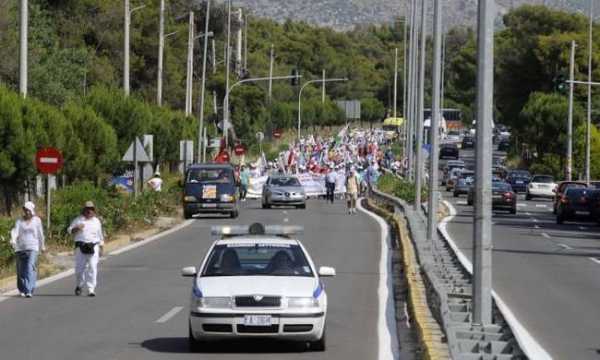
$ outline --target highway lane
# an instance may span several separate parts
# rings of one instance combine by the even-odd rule
[[[258,201],[245,201],[239,219],[234,220],[223,218],[197,219],[192,225],[144,246],[118,256],[110,257],[100,265],[100,277],[97,298],[73,297],[73,278],[69,277],[38,289],[33,299],[12,298],[0,303],[0,359],[66,360],[175,359],[376,359],[378,352],[377,325],[377,291],[379,275],[380,241],[380,228],[374,220],[363,214],[348,216],[342,201],[329,205],[320,200],[309,200],[307,210],[283,209],[262,210]],[[217,224],[248,224],[256,221],[272,224],[296,224],[305,226],[305,234],[301,238],[317,265],[328,265],[336,267],[338,276],[325,281],[329,297],[328,327],[327,332],[328,347],[325,353],[304,352],[302,348],[292,344],[267,342],[245,342],[219,346],[213,349],[214,353],[190,354],[187,347],[187,318],[191,281],[180,276],[180,268],[187,265],[198,265],[211,243],[208,227]]]
[[[514,215],[499,211],[493,213],[493,287],[537,341],[556,359],[598,359],[600,347],[600,309],[600,263],[593,260],[600,257],[600,227],[594,223],[568,223],[557,225],[550,200],[540,199],[525,202],[524,195],[519,195],[518,213]],[[453,204],[458,214],[448,226],[449,233],[466,256],[472,260],[472,207],[466,205],[466,197],[455,198],[449,193],[444,193],[445,198]]]

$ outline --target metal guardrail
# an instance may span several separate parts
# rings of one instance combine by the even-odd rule
[[[396,213],[401,213],[406,217],[410,234],[420,263],[427,290],[427,300],[434,316],[444,329],[452,358],[456,360],[522,360],[528,358],[520,347],[510,327],[498,307],[494,304],[493,324],[488,326],[477,325],[472,322],[472,282],[470,273],[464,267],[443,234],[439,232],[436,240],[432,242],[427,242],[426,229],[426,219],[421,212],[417,212],[405,201],[372,188],[369,196],[378,203],[393,206]]]

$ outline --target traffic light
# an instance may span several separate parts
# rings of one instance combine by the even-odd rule
[[[291,76],[295,76],[292,78],[291,79],[291,85],[294,86],[298,86],[299,82],[298,74],[298,70],[297,68],[293,68],[292,71]]]

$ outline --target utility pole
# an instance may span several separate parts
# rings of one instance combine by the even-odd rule
[[[322,104],[326,103],[325,102],[326,88],[326,71],[324,68],[322,71]]]
[[[409,182],[413,180],[414,155],[413,148],[413,137],[415,117],[415,104],[416,100],[415,95],[415,80],[416,70],[415,72],[417,51],[416,50],[416,31],[417,27],[416,16],[416,8],[417,10],[416,0],[412,0],[411,4],[410,49],[408,77],[408,105],[407,116],[408,124],[406,154],[407,162],[408,166],[407,170]]]
[[[270,106],[272,99],[272,81],[274,62],[274,45],[272,44],[271,43],[270,56],[269,78],[268,87],[268,102]]]
[[[28,0],[21,0],[20,15],[20,76],[19,80],[20,84],[20,91],[21,95],[25,98],[27,97],[28,85]]]
[[[445,100],[444,102],[445,86],[445,62],[446,54],[445,56],[446,50],[446,33],[445,35],[443,28],[444,30],[443,22],[442,24],[442,43],[441,66],[441,81],[440,88],[441,86],[440,97],[441,97],[440,104],[441,113],[443,113],[444,106]]]
[[[160,0],[159,27],[159,51],[158,58],[157,91],[157,105],[162,107],[162,88],[163,66],[164,44],[165,40],[164,35],[164,20],[165,4],[165,0]]]
[[[407,39],[408,21],[407,17],[408,7],[408,0],[406,3],[406,9],[404,19],[403,45],[403,104],[402,109],[404,133],[405,141],[406,143],[406,134],[407,126],[406,128],[407,116],[406,110],[407,92],[407,58],[406,60],[407,52]]]
[[[242,65],[242,57],[243,41],[242,24],[243,18],[242,9],[240,8],[237,12],[238,24],[240,25],[237,31],[236,42],[236,55],[235,68],[239,78],[243,72],[241,71]]]
[[[243,67],[246,72],[248,68],[247,62],[248,54],[248,16],[249,15],[245,14],[244,19],[244,63]]]
[[[494,0],[479,0],[478,7],[478,33],[477,120],[475,204],[473,218],[474,225],[473,238],[473,324],[488,325],[492,323],[492,250],[491,195],[492,133],[491,125],[493,114],[493,71],[494,31],[495,9]]]
[[[416,156],[415,179],[415,203],[414,205],[415,211],[420,211],[421,203],[421,195],[423,172],[424,167],[422,143],[423,139],[424,101],[425,73],[426,47],[426,25],[425,16],[427,1],[423,0],[421,8],[421,35],[419,71],[418,94],[419,98],[418,103],[416,121],[417,119],[416,134]]]
[[[206,9],[205,23],[204,40],[203,57],[202,72],[201,89],[200,106],[199,123],[198,140],[198,153],[197,158],[199,162],[202,154],[202,148],[207,145],[203,142],[204,114],[205,91],[206,75],[207,58],[208,46],[209,30],[210,8],[210,0],[207,0]]]
[[[567,147],[567,157],[566,178],[568,181],[572,181],[572,147],[573,125],[573,111],[574,73],[574,69],[575,51],[576,45],[575,41],[571,41],[570,64],[569,78],[570,82],[569,85],[569,102],[568,106]]]
[[[397,92],[398,64],[398,50],[399,49],[395,48],[395,53],[394,74],[394,84],[393,105],[393,117],[396,118],[397,116]]]
[[[225,65],[226,67],[225,82],[226,80],[225,89],[229,89],[229,83],[230,61],[230,44],[231,22],[231,0],[228,0],[227,4],[228,4],[227,29],[226,50],[226,54]],[[227,112],[227,116],[224,116],[223,125],[223,129],[225,141],[225,147],[228,148],[228,126],[227,122],[229,119],[229,109],[228,98],[226,103],[224,105],[223,113]]]
[[[212,42],[212,70],[213,74],[216,74],[216,53],[215,40],[213,37]]]
[[[439,195],[439,183],[438,179],[439,175],[438,165],[439,161],[439,147],[438,143],[439,137],[439,129],[441,109],[440,110],[441,87],[441,74],[442,40],[442,17],[441,0],[434,0],[434,16],[433,39],[433,58],[432,81],[432,99],[430,133],[430,140],[431,148],[429,164],[429,192],[427,234],[428,240],[433,243],[436,238],[437,218],[437,211]]]
[[[188,37],[188,44],[187,65],[186,88],[185,113],[186,116],[190,116],[192,112],[192,100],[193,72],[193,62],[194,40],[195,29],[194,22],[194,14],[191,10],[189,14]]]
[[[593,0],[589,0],[589,25],[588,48],[588,82],[587,105],[586,147],[585,166],[585,179],[588,186],[590,182],[590,161],[591,121],[591,113],[592,73],[592,59],[593,45],[592,41],[593,23]]]
[[[130,91],[130,76],[129,72],[130,68],[130,53],[129,55],[130,47],[130,22],[131,18],[130,5],[130,0],[124,0],[125,2],[124,17],[125,15],[124,24],[125,28],[124,29],[124,75],[123,84],[125,95],[129,97]]]

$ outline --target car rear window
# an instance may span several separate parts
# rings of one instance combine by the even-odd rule
[[[291,276],[312,277],[313,273],[301,247],[297,245],[273,243],[259,243],[255,244],[247,243],[237,243],[233,239],[231,244],[216,245],[209,256],[206,266],[202,273],[202,276]]]
[[[554,181],[553,177],[551,176],[534,176],[531,182],[536,183],[553,183]]]
[[[563,185],[561,191],[563,192],[571,188],[579,189],[583,189],[587,188],[587,185],[578,183],[567,183]]]
[[[492,185],[492,190],[499,191],[512,191],[512,187],[510,185],[503,182],[493,182]]]
[[[570,198],[576,198],[584,196],[586,196],[589,191],[587,188],[568,187],[565,193],[566,196]]]
[[[233,173],[231,169],[225,168],[199,168],[195,169],[191,169],[188,173],[187,178],[187,183],[230,183],[233,179]]]

